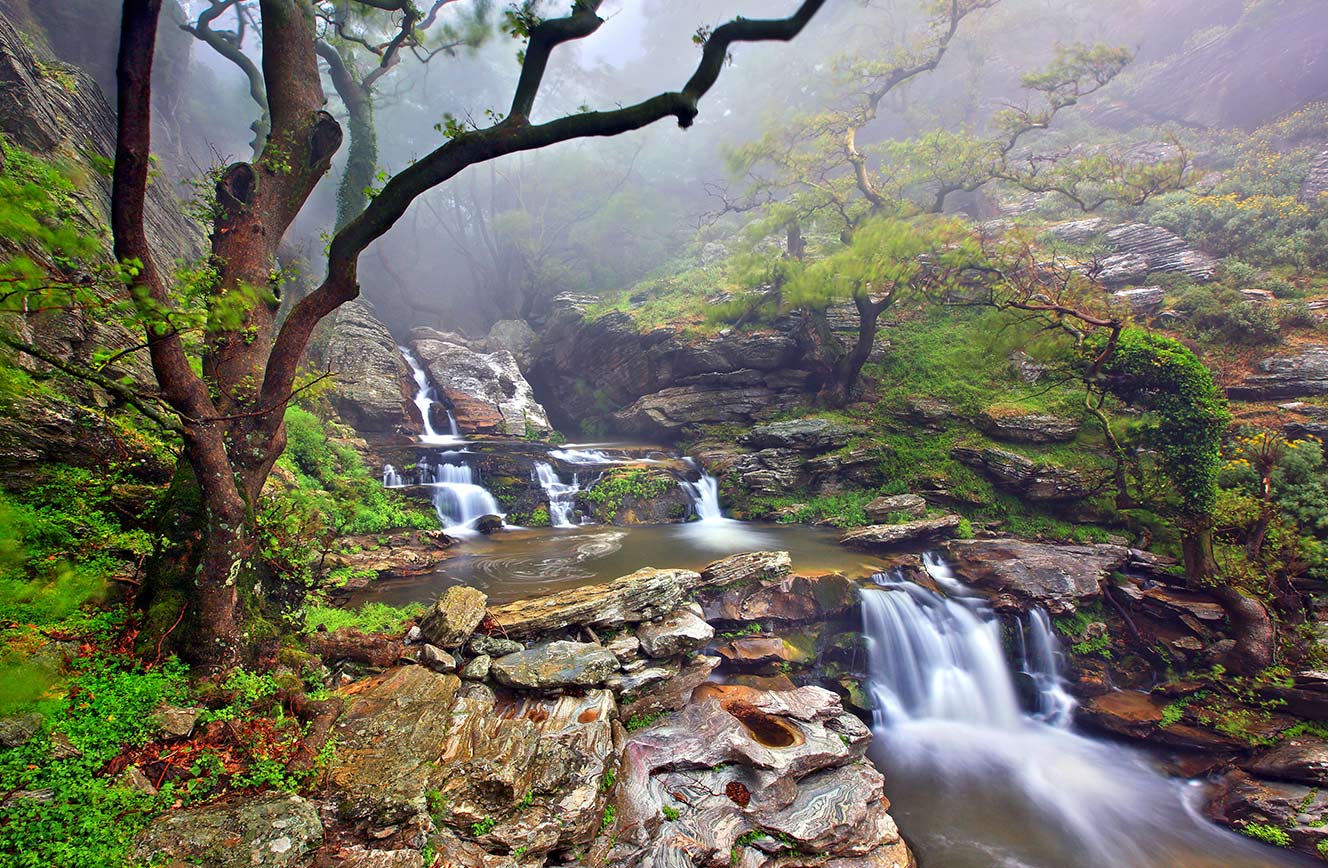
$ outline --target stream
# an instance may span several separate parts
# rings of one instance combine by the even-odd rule
[[[726,555],[759,550],[786,550],[798,571],[834,571],[861,578],[874,576],[875,587],[863,591],[862,618],[868,649],[868,688],[875,708],[871,757],[884,774],[893,815],[924,868],[1267,868],[1317,864],[1254,842],[1210,823],[1201,814],[1202,784],[1167,778],[1145,752],[1078,734],[1072,726],[1074,703],[1060,676],[1062,653],[1047,613],[1035,610],[1005,626],[983,598],[973,597],[937,556],[922,555],[935,591],[881,570],[881,561],[838,545],[838,531],[807,526],[740,522],[724,517],[716,481],[689,460],[663,450],[611,443],[573,445],[547,450],[547,460],[534,462],[530,475],[547,500],[551,528],[508,528],[487,537],[472,530],[477,519],[500,511],[472,463],[478,447],[455,430],[439,435],[429,421],[436,398],[416,360],[403,350],[420,389],[416,399],[427,426],[419,445],[447,448],[422,455],[409,475],[387,464],[383,485],[429,487],[442,526],[461,541],[434,574],[376,582],[350,599],[352,607],[371,600],[397,605],[432,601],[447,585],[466,584],[484,590],[493,604],[614,579],[646,566],[698,569]],[[624,527],[586,524],[575,510],[575,496],[611,466],[634,463],[667,463],[674,468],[691,505],[686,523]]]

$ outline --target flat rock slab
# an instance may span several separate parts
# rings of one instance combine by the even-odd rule
[[[598,644],[563,641],[554,641],[501,657],[493,661],[491,671],[498,682],[510,687],[533,689],[553,689],[565,687],[602,685],[618,671],[619,665],[615,655]]]
[[[605,584],[574,588],[537,598],[509,603],[490,610],[490,615],[505,637],[523,638],[564,629],[570,626],[588,626],[594,628],[612,628],[654,619],[670,613],[680,605],[689,591],[701,582],[700,574],[689,570],[644,568]]]
[[[952,572],[967,583],[1001,593],[1010,593],[1026,601],[1046,606],[1054,612],[1066,611],[1078,601],[1100,594],[1100,582],[1129,562],[1131,554],[1127,547],[1108,545],[1061,545],[1036,543],[1013,539],[992,540],[957,540],[947,542],[943,547]]]
[[[841,544],[856,548],[872,549],[893,547],[918,540],[952,535],[959,525],[961,518],[957,515],[948,515],[937,518],[920,520],[888,525],[874,525],[850,531],[840,539]]]
[[[1243,768],[1259,777],[1318,786],[1328,787],[1328,740],[1306,737],[1292,737],[1242,764]]]
[[[217,868],[283,868],[305,864],[308,855],[323,842],[323,830],[316,805],[302,798],[281,792],[271,792],[244,797],[243,801],[211,804],[169,812],[155,820],[136,840],[134,851],[136,859],[144,861],[164,856],[194,864],[203,864]]]
[[[701,616],[700,608],[693,603],[683,606],[658,621],[647,622],[638,627],[636,634],[642,649],[648,656],[656,658],[672,657],[701,647],[714,637],[715,631]]]

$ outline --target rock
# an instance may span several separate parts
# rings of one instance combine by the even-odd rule
[[[150,795],[156,795],[158,790],[137,766],[130,765],[116,779],[116,784],[134,791]]]
[[[56,760],[64,760],[76,758],[82,755],[82,751],[77,748],[67,734],[58,731],[51,734],[49,741],[50,757]]]
[[[467,645],[468,651],[473,655],[485,654],[494,657],[498,657],[524,650],[524,646],[520,643],[513,640],[494,636],[476,635],[471,638]]]
[[[488,535],[499,532],[503,529],[505,525],[502,516],[490,514],[479,517],[475,522],[475,527],[477,531],[483,534]]]
[[[1259,373],[1247,376],[1244,380],[1226,389],[1231,397],[1246,400],[1264,401],[1324,395],[1328,394],[1328,346],[1317,345],[1306,347],[1294,355],[1266,358],[1257,365]]]
[[[656,621],[644,623],[637,628],[636,635],[644,652],[650,657],[659,658],[673,657],[703,646],[715,635],[714,629],[701,617],[700,608],[694,604],[689,604]]]
[[[660,617],[674,610],[683,600],[686,593],[702,584],[702,575],[689,570],[661,570],[647,567],[606,584],[574,588],[537,598],[513,602],[492,609],[489,614],[504,636],[520,638],[549,633],[571,627],[614,628]]]
[[[698,654],[684,664],[678,674],[652,687],[639,692],[634,696],[625,696],[620,712],[622,720],[642,719],[665,712],[678,710],[687,704],[695,689],[706,682],[721,662],[721,657]]]
[[[419,652],[418,659],[421,664],[436,672],[450,672],[455,670],[457,666],[457,661],[452,655],[434,645],[425,642]]]
[[[485,342],[489,352],[504,351],[510,353],[522,371],[528,370],[534,360],[538,337],[525,320],[499,320],[491,327]]]
[[[736,639],[717,649],[719,654],[731,663],[739,665],[759,665],[771,663],[804,663],[813,658],[809,653],[778,637],[750,636]]]
[[[1125,547],[1109,545],[1060,545],[1036,543],[1013,539],[990,540],[952,540],[944,545],[947,561],[956,576],[967,583],[1001,593],[1009,593],[1026,602],[1047,607],[1055,614],[1074,608],[1076,602],[1100,594],[1100,582],[1130,561],[1131,551]]]
[[[36,712],[0,718],[0,746],[7,749],[20,747],[28,743],[42,727],[43,719],[41,715]]]
[[[662,467],[624,466],[607,469],[576,501],[597,523],[618,526],[675,523],[685,521],[691,512],[691,499],[672,473]]]
[[[647,436],[672,438],[688,426],[723,424],[745,424],[773,414],[773,408],[779,404],[777,391],[762,385],[727,385],[709,383],[671,387],[643,396],[612,416],[622,430]]]
[[[443,649],[457,649],[468,639],[485,616],[487,598],[485,594],[473,588],[462,586],[453,586],[444,591],[431,609],[421,618],[419,626],[426,641]]]
[[[1199,282],[1211,281],[1216,271],[1217,262],[1213,257],[1189,247],[1186,241],[1167,229],[1140,223],[1132,223],[1116,227],[1105,234],[1105,242],[1117,255],[1104,258],[1098,278],[1108,286],[1134,282],[1156,272],[1181,273]]]
[[[737,442],[756,449],[777,448],[793,449],[804,452],[818,453],[840,448],[847,445],[856,430],[851,427],[824,419],[812,418],[762,424],[739,436]]]
[[[1080,429],[1079,420],[1046,414],[999,410],[992,407],[977,418],[977,427],[994,439],[1019,443],[1044,444],[1074,441]]]
[[[957,460],[982,472],[997,486],[1029,501],[1050,503],[1080,500],[1092,493],[1091,487],[1078,471],[1052,464],[1037,461],[1007,450],[991,448],[954,447],[950,454]]]
[[[505,350],[484,354],[454,343],[434,340],[417,340],[414,344],[415,354],[421,361],[444,401],[451,406],[460,429],[467,433],[502,434],[518,437],[550,433],[552,429],[544,409],[536,400],[512,353]]]
[[[634,633],[625,632],[608,639],[605,643],[605,647],[622,663],[629,663],[639,659],[641,652],[641,642]]]
[[[1177,722],[1164,726],[1164,714],[1170,700],[1134,691],[1113,691],[1106,694],[1089,698],[1077,709],[1076,720],[1084,725],[1122,737],[1175,747],[1218,752],[1236,752],[1248,747],[1248,743],[1241,739],[1223,735],[1211,729]]]
[[[163,704],[155,709],[152,716],[153,723],[160,735],[165,739],[186,738],[191,734],[201,710],[200,708],[183,708],[167,704]]]
[[[341,305],[334,316],[327,349],[327,364],[334,374],[333,386],[327,398],[341,419],[361,434],[372,435],[415,433],[422,429],[411,391],[412,376],[390,332],[376,316],[372,305],[362,298]]]
[[[797,575],[756,583],[741,583],[730,587],[702,593],[700,597],[705,617],[709,620],[742,622],[765,621],[771,619],[789,622],[818,621],[842,614],[855,606],[858,599],[858,585],[837,572],[810,576]]]
[[[401,577],[416,576],[433,571],[446,557],[446,551],[456,541],[440,530],[403,530],[386,535],[372,534],[339,537],[342,546],[328,554],[320,561],[324,578],[334,570],[345,569],[357,573],[373,573],[380,577]],[[345,587],[352,590],[357,584],[367,585],[371,579],[350,580]]]
[[[1317,787],[1308,787],[1300,784],[1261,780],[1237,771],[1227,776],[1207,806],[1207,814],[1214,820],[1236,828],[1252,825],[1271,826],[1282,830],[1289,837],[1292,849],[1318,857],[1322,853],[1317,849],[1321,843],[1328,842],[1328,828],[1321,820],[1328,815],[1328,793]]]
[[[889,547],[919,540],[951,535],[958,528],[961,518],[957,515],[948,515],[936,518],[916,520],[892,525],[874,525],[853,530],[840,537],[840,543],[851,547],[868,549]]]
[[[1054,239],[1072,244],[1082,244],[1092,241],[1103,233],[1109,225],[1105,218],[1097,217],[1065,222],[1048,227],[1045,232]]]
[[[598,644],[563,641],[553,641],[493,660],[492,673],[498,682],[509,687],[544,690],[564,687],[601,685],[618,670],[618,658]]]
[[[418,625],[414,623],[409,629],[404,640],[406,644],[412,644],[417,643],[423,640],[423,634]]]
[[[1110,299],[1113,304],[1123,306],[1132,315],[1136,317],[1151,317],[1160,312],[1165,299],[1165,290],[1161,287],[1149,286],[1120,290],[1112,293]]]
[[[706,566],[700,575],[700,585],[706,587],[725,587],[738,583],[765,582],[778,581],[787,576],[791,569],[791,558],[788,552],[776,551],[766,551],[740,554],[721,559]]]
[[[1328,148],[1318,154],[1312,162],[1304,180],[1300,193],[1300,200],[1313,208],[1322,208],[1328,205]]]
[[[729,685],[705,685],[679,714],[633,734],[626,744],[618,791],[616,838],[609,864],[679,866],[731,864],[764,868],[802,863],[842,867],[875,865],[905,868],[913,861],[887,813],[880,774],[862,757],[871,735],[864,724],[845,712],[834,694],[817,687],[770,693]],[[768,834],[770,847],[743,835],[753,830]],[[665,822],[659,806],[668,805],[676,812]]]
[[[1319,787],[1328,787],[1328,741],[1310,737],[1292,737],[1240,764],[1247,771],[1261,778],[1285,781]]]
[[[458,674],[461,678],[468,681],[481,682],[488,678],[492,668],[493,658],[486,654],[480,654],[470,660],[461,667]]]
[[[305,864],[312,851],[322,843],[323,831],[316,805],[302,798],[279,792],[242,796],[239,801],[218,802],[168,812],[157,819],[135,839],[134,856],[143,861],[166,858],[224,868],[286,868]]]
[[[885,523],[892,517],[898,515],[906,515],[916,517],[925,516],[927,509],[927,504],[924,498],[914,494],[879,497],[866,504],[865,511],[868,519],[876,523]]]
[[[668,660],[654,666],[643,666],[634,672],[615,674],[606,681],[606,685],[615,695],[629,699],[633,696],[641,694],[678,676],[682,665],[675,660]]]

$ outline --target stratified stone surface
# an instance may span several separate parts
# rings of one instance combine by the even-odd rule
[[[300,797],[280,792],[270,792],[252,796],[244,796],[242,801],[209,804],[168,812],[153,822],[136,840],[134,854],[140,860],[165,858],[223,868],[290,868],[305,864],[307,857],[322,842],[323,830],[316,805]]]

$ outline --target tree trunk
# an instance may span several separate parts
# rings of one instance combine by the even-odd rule
[[[1226,613],[1237,645],[1230,657],[1230,669],[1237,675],[1255,675],[1273,663],[1275,642],[1274,629],[1269,614],[1261,602],[1244,594],[1238,589],[1222,581],[1213,553],[1211,527],[1204,523],[1197,526],[1183,529],[1182,545],[1186,570],[1191,586],[1197,590],[1213,594]]]
[[[862,369],[869,359],[874,348],[880,314],[890,305],[890,297],[878,302],[863,293],[853,297],[859,319],[856,341],[851,351],[841,358],[836,366],[834,387],[825,398],[834,405],[843,405],[851,399],[860,377]]]

